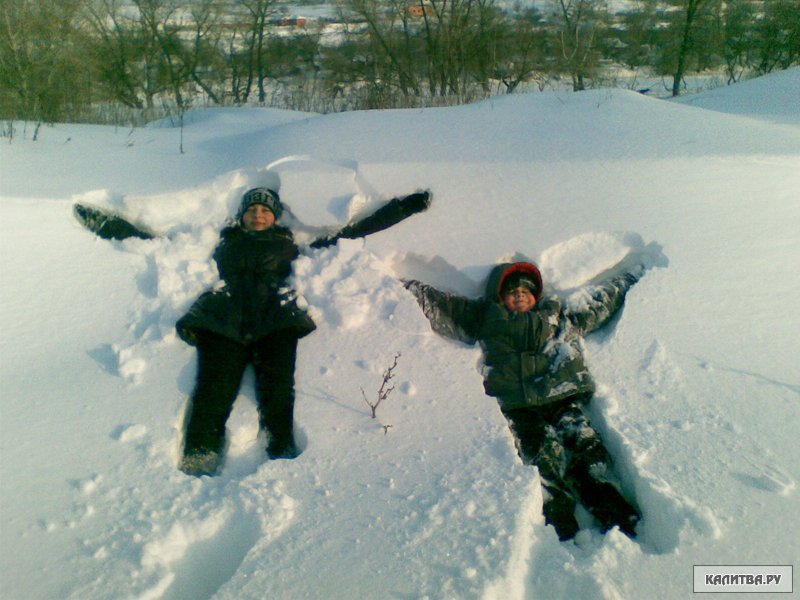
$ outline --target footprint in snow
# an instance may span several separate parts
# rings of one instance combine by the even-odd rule
[[[733,476],[741,482],[756,489],[785,496],[789,495],[794,489],[796,485],[794,480],[778,467],[771,465],[765,465],[758,468],[758,472],[752,473],[734,472]]]
[[[216,511],[196,519],[182,519],[174,522],[165,534],[144,546],[141,561],[148,588],[139,598],[158,598],[162,600],[174,600],[188,598],[211,598],[235,574],[251,549],[259,542],[262,527],[256,511],[246,510],[240,502],[227,502]]]

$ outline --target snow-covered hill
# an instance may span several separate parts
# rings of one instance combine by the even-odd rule
[[[190,115],[179,154],[180,131],[164,123],[132,131],[108,127],[61,125],[43,129],[37,142],[19,138],[0,145],[0,445],[0,589],[8,600],[58,599],[465,598],[685,598],[692,594],[692,565],[793,565],[800,556],[798,413],[800,394],[800,278],[800,68],[672,104],[621,90],[510,96],[456,108],[315,115],[265,109],[201,111]],[[645,513],[637,539],[585,530],[574,543],[561,543],[543,521],[537,470],[521,463],[497,403],[482,392],[480,349],[452,343],[436,335],[397,278],[410,276],[472,296],[494,263],[514,255],[538,261],[551,291],[565,294],[649,242],[661,247],[662,257],[633,290],[619,319],[587,340],[587,357],[600,389],[591,410],[630,492]],[[230,456],[221,477],[196,479],[176,471],[181,419],[195,372],[194,351],[175,338],[173,322],[218,275],[210,258],[220,227],[244,190],[277,173],[299,235],[344,222],[395,195],[430,187],[436,196],[431,210],[370,238],[305,253],[295,264],[294,281],[319,327],[299,344],[296,417],[303,454],[294,461],[264,461],[258,442],[251,374],[247,375],[229,425]],[[115,208],[167,235],[156,241],[103,242],[82,231],[70,214],[74,200]],[[384,371],[399,351],[395,390],[372,420],[361,393],[375,394]]]

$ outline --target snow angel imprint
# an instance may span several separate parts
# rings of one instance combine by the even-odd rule
[[[584,290],[587,300],[580,310],[566,307],[557,296],[544,297],[542,277],[536,265],[526,262],[498,264],[490,273],[483,298],[471,299],[443,292],[416,280],[404,281],[405,285],[414,295],[435,331],[450,338],[472,344],[479,341],[484,351],[484,387],[487,394],[496,398],[515,436],[519,453],[524,460],[538,467],[545,492],[544,512],[547,524],[553,524],[561,540],[572,539],[580,531],[575,512],[577,502],[581,502],[599,523],[603,532],[616,526],[633,538],[640,515],[638,510],[623,496],[608,453],[599,435],[591,425],[584,409],[592,397],[595,387],[582,355],[580,338],[607,323],[623,304],[626,293],[644,272],[644,265],[636,264],[622,274]]]
[[[312,319],[296,305],[293,291],[286,285],[292,262],[299,254],[292,232],[280,224],[283,208],[277,191],[265,188],[255,188],[244,194],[234,223],[224,229],[214,255],[224,287],[203,294],[176,324],[180,338],[197,348],[197,377],[187,411],[183,449],[179,467],[184,473],[197,476],[218,474],[222,466],[225,446],[225,427],[247,366],[253,366],[260,428],[267,433],[266,453],[270,459],[295,458],[300,453],[293,436],[294,378],[297,342],[316,328]],[[310,244],[316,248],[332,245],[340,238],[357,238],[382,230],[428,207],[431,199],[430,192],[419,192],[402,198],[394,199],[371,215],[344,228],[335,235],[320,238]]]

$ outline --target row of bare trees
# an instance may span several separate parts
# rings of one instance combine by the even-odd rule
[[[619,38],[625,41],[625,47],[619,51],[613,49],[608,55],[628,67],[652,66],[658,73],[671,76],[673,96],[680,94],[686,73],[722,68],[729,84],[748,74],[762,75],[775,70],[786,69],[800,62],[800,11],[795,0],[635,0],[623,24],[627,31]]]
[[[241,0],[234,5],[216,0],[96,0],[85,3],[86,42],[92,51],[88,53],[92,67],[112,99],[130,107],[153,109],[156,97],[170,94],[178,107],[187,106],[186,90],[199,89],[212,103],[221,104],[227,94],[236,103],[246,103],[256,91],[260,103],[266,99],[265,84],[267,77],[267,25],[275,0]],[[222,80],[227,82],[226,90],[219,85]]]
[[[512,93],[521,83],[540,82],[555,78],[569,78],[575,92],[597,84],[616,67],[647,68],[654,73],[672,78],[672,95],[680,94],[687,73],[711,69],[724,69],[729,82],[737,81],[744,73],[763,74],[800,63],[800,11],[795,0],[629,0],[627,11],[611,15],[607,0],[534,0],[529,4],[518,4],[512,10],[503,9],[493,0],[413,0],[410,6],[407,0],[346,0],[351,14],[367,25],[364,36],[351,40],[350,67],[334,70],[341,82],[375,88],[379,96],[425,97],[444,96],[465,100],[500,89]]]
[[[115,112],[122,108],[147,120],[169,108],[179,115],[198,102],[221,105],[255,103],[322,111],[468,101],[533,83],[542,87],[555,79],[570,80],[574,91],[600,85],[605,74],[617,68],[642,69],[671,78],[673,95],[680,94],[687,73],[710,69],[724,69],[730,83],[749,73],[765,73],[800,63],[800,14],[795,0],[629,0],[628,11],[611,15],[606,0],[535,0],[506,10],[493,0],[341,0],[329,20],[291,29],[275,22],[291,5],[273,0],[0,0],[0,119],[45,122],[60,120],[99,120],[98,107],[104,107],[111,121],[125,120]]]

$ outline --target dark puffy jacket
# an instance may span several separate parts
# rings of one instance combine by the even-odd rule
[[[481,342],[485,353],[484,386],[487,394],[496,397],[504,410],[545,405],[572,397],[589,397],[594,391],[595,385],[584,362],[580,338],[608,322],[623,304],[626,293],[639,277],[631,273],[620,275],[601,284],[588,286],[581,291],[580,308],[568,307],[556,296],[542,298],[532,310],[526,313],[514,313],[503,306],[499,292],[502,282],[511,272],[524,270],[541,282],[539,270],[531,263],[506,263],[496,266],[489,275],[484,298],[475,300],[448,294],[416,281],[407,282],[406,286],[417,298],[433,329],[443,335],[468,343]]]
[[[196,331],[209,331],[243,343],[250,343],[277,329],[292,329],[299,339],[316,329],[312,319],[295,304],[292,291],[284,284],[291,273],[291,263],[300,254],[289,229],[277,225],[261,232],[249,232],[238,226],[228,227],[221,232],[221,240],[214,253],[220,277],[226,285],[221,289],[205,293],[198,298],[186,315],[175,324],[180,336],[186,343],[194,344]]]
[[[208,331],[244,343],[251,343],[276,330],[291,330],[300,338],[312,332],[316,327],[312,319],[296,305],[294,298],[295,292],[286,286],[286,280],[291,274],[291,262],[300,255],[291,231],[285,227],[274,225],[263,231],[249,232],[238,225],[224,228],[214,256],[224,288],[201,295],[186,314],[176,324],[178,334],[185,342],[195,345],[197,332]],[[402,197],[393,199],[370,215],[346,226],[335,234],[317,239],[309,245],[314,248],[322,248],[336,244],[339,239],[355,239],[381,231],[425,210],[430,206],[432,195],[430,191],[421,191]]]

